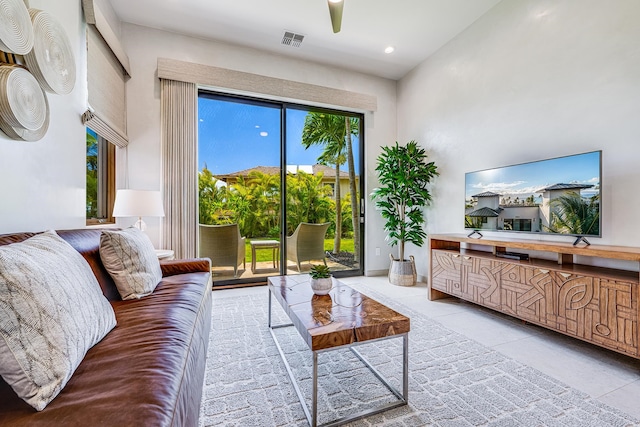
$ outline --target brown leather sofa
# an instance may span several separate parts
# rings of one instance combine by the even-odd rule
[[[37,412],[18,397],[0,377],[0,426],[197,426],[204,379],[206,354],[209,341],[212,297],[210,277],[210,264],[208,259],[176,260],[161,262],[163,278],[152,295],[136,300],[122,301],[114,283],[102,264],[98,250],[101,230],[95,229],[57,231],[59,235],[80,252],[89,263],[103,291],[115,310],[117,325],[107,336],[89,351],[61,393],[42,412]],[[0,245],[21,241],[37,233],[0,235]]]

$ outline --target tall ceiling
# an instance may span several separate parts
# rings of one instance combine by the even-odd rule
[[[341,67],[391,79],[399,79],[470,25],[501,0],[345,0],[341,32],[333,34],[327,0],[109,0],[122,21],[200,38],[218,40],[284,55]],[[285,30],[305,36],[299,48],[282,44]],[[395,51],[389,54],[383,53],[386,46],[393,46]]]

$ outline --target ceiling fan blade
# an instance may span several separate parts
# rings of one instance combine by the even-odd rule
[[[342,17],[343,13],[344,1],[340,1],[336,2],[334,1],[328,0],[328,3],[330,14],[333,30],[334,34],[340,32],[341,28]]]

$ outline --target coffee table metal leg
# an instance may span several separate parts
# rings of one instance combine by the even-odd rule
[[[317,420],[317,406],[314,408],[313,419],[305,402],[304,396],[301,391],[295,378],[293,372],[277,339],[273,329],[290,326],[294,324],[289,324],[287,325],[278,325],[270,327],[269,330],[286,369],[292,384],[300,402],[306,418],[309,423],[312,424],[312,420]],[[317,399],[317,370],[314,382],[314,387],[316,399]],[[316,427],[315,422],[312,427]]]
[[[313,353],[313,370],[312,379],[313,383],[312,398],[312,418],[311,427],[317,427],[317,419],[318,409],[317,405],[318,383],[318,354],[315,350]]]
[[[369,410],[365,410],[355,414],[345,416],[322,425],[322,427],[337,426],[369,416],[373,415],[408,404],[408,334],[403,334],[403,393],[398,392],[394,387],[387,382],[385,378],[362,357],[359,352],[351,347],[351,349],[358,357],[371,371],[399,400]],[[299,387],[292,370],[280,345],[274,333],[273,329],[290,326],[294,326],[291,324],[286,325],[276,325],[269,328],[270,332],[283,362],[288,375],[300,402],[306,418],[311,427],[318,427],[318,353],[322,351],[313,351],[312,393],[311,412],[307,405],[303,394]],[[392,338],[399,338],[398,335]]]
[[[402,334],[403,342],[403,376],[402,393],[389,383],[379,371],[369,363],[355,347],[351,347],[350,349],[358,358],[378,379],[382,384],[400,400],[399,404],[406,404],[408,401],[408,334]]]
[[[271,299],[272,301],[272,295],[270,291],[268,293],[268,326],[271,330],[271,318],[272,304]]]
[[[408,397],[409,393],[408,384],[408,377],[409,355],[409,348],[408,333],[405,333],[403,337],[403,395],[404,399],[408,404]]]

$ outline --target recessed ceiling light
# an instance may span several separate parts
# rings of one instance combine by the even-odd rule
[[[390,54],[390,53],[394,52],[395,48],[393,46],[389,46],[385,48],[384,51],[386,54]]]

